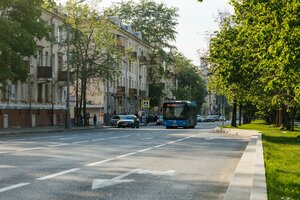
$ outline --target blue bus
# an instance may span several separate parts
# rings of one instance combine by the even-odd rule
[[[193,128],[196,126],[197,122],[197,117],[196,112],[197,106],[195,102],[180,100],[182,101],[173,101],[165,102],[162,104],[163,116],[163,123],[166,128],[178,127],[189,128]]]

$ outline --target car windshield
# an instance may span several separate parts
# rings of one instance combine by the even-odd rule
[[[122,116],[121,119],[132,120],[136,119],[135,118],[135,116],[129,115],[125,115],[127,116]]]

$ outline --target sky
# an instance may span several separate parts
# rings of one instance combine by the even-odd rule
[[[200,3],[196,0],[154,0],[159,3],[162,2],[171,7],[175,7],[179,9],[178,13],[180,16],[178,19],[177,32],[178,32],[175,44],[180,52],[184,54],[188,59],[192,60],[193,64],[199,66],[200,62],[199,55],[198,51],[203,52],[207,51],[209,42],[208,35],[212,33],[216,30],[218,30],[218,24],[216,21],[219,12],[228,12],[233,13],[233,9],[228,3],[229,0],[204,0]],[[100,9],[107,7],[113,2],[119,2],[122,0],[103,0],[100,4]],[[57,0],[63,2],[66,0]],[[138,2],[140,0],[134,0]]]

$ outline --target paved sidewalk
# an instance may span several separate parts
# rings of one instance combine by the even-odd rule
[[[224,200],[267,200],[267,194],[265,174],[265,169],[263,155],[263,150],[261,138],[261,133],[257,131],[247,130],[219,128],[214,129],[216,133],[229,134],[244,136],[250,136],[251,138],[245,150],[233,176],[224,198]]]

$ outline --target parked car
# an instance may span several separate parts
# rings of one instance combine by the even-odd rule
[[[159,116],[156,122],[156,125],[163,125],[163,116]]]
[[[204,116],[198,115],[197,116],[197,122],[204,122],[205,118]]]
[[[226,120],[225,116],[219,116],[219,121],[226,121]]]
[[[110,125],[113,126],[117,126],[117,123],[123,115],[116,115],[112,117],[111,120]]]
[[[207,118],[204,119],[204,122],[214,122],[215,121],[215,117],[213,115],[209,115],[205,117]]]
[[[119,128],[121,127],[125,128],[126,127],[139,128],[139,121],[135,115],[124,115],[120,116],[120,118],[117,123],[117,127]]]

